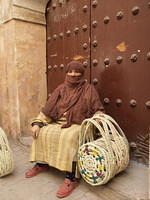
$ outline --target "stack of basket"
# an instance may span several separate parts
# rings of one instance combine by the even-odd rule
[[[2,129],[1,127],[0,129],[0,177],[4,176],[12,172],[14,168],[13,154],[12,153],[11,149],[10,149],[8,141],[6,136],[3,130]]]
[[[78,153],[78,164],[79,170],[81,174],[85,181],[92,185],[101,185],[106,183],[117,174],[122,171],[128,166],[129,160],[129,145],[127,140],[123,132],[119,126],[113,118],[105,114],[96,115],[91,118],[84,120],[81,126],[81,132],[79,140],[80,146]],[[95,140],[95,135],[99,137]]]

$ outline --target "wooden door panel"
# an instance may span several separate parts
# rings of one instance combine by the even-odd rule
[[[64,81],[65,75],[65,68],[68,63],[73,60],[78,60],[84,63],[86,70],[85,76],[88,81],[90,80],[90,43],[89,39],[90,33],[90,1],[86,0],[80,1],[81,0],[71,1],[58,1],[54,0],[50,1],[47,7],[47,77],[48,93],[51,93],[58,85]]]
[[[150,71],[149,52],[150,43],[148,39],[150,34],[150,27],[148,26],[150,19],[148,1],[134,0],[128,1],[116,0],[114,4],[114,1],[97,1],[97,6],[93,7],[91,4],[91,63],[95,58],[99,64],[91,66],[92,75],[92,79],[103,100],[107,113],[114,117],[118,122],[125,132],[129,140],[134,141],[136,138],[137,134],[147,134],[149,129],[150,121]],[[97,46],[92,46],[95,39],[97,42]],[[93,23],[95,20],[97,24],[94,28]]]

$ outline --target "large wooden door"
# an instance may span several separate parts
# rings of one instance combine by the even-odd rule
[[[149,38],[150,34],[150,28],[149,24],[150,20],[150,5],[149,0],[132,0],[128,1],[118,0],[63,0],[53,0],[48,3],[47,10],[47,68],[48,94],[52,92],[54,88],[64,80],[65,67],[68,62],[74,59],[83,62],[86,69],[86,77],[88,81],[94,84],[100,95],[105,107],[107,113],[114,117],[123,129],[130,141],[135,141],[138,134],[141,134],[143,138],[148,134],[150,123],[150,42]]]

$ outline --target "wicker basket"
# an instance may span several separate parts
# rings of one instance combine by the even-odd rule
[[[1,127],[0,129],[0,177],[4,176],[12,172],[14,168],[14,164],[12,152],[9,146],[7,138],[3,130],[2,129]]]
[[[96,115],[89,119],[84,120],[81,126],[81,134],[79,139],[80,147],[78,153],[78,164],[79,170],[81,174],[85,181],[92,185],[101,185],[106,183],[117,174],[122,171],[128,166],[129,160],[129,145],[127,140],[123,132],[116,122],[109,115],[103,114],[101,115]],[[98,139],[94,140],[94,135],[98,135]],[[99,120],[99,123],[96,121]]]

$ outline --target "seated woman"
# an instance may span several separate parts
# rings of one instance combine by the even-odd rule
[[[66,75],[65,82],[60,85],[55,89],[37,118],[33,120],[32,125],[32,135],[34,139],[33,141],[30,161],[37,162],[33,168],[26,172],[26,177],[30,178],[48,169],[48,166],[51,166],[63,171],[66,171],[66,176],[63,184],[59,188],[57,192],[57,197],[63,197],[68,196],[77,185],[78,183],[79,173],[76,166],[78,146],[78,139],[80,132],[80,126],[83,120],[87,118],[91,117],[96,113],[103,112],[103,107],[99,98],[99,96],[94,87],[90,84],[84,79],[84,68],[82,64],[78,61],[72,61],[67,65],[66,70]]]

